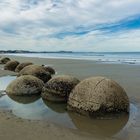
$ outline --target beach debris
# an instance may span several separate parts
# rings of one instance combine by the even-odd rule
[[[1,64],[5,64],[12,59],[8,58],[9,57],[3,57],[5,58],[1,58],[0,62]]]
[[[48,72],[53,75],[54,73],[55,75],[55,70],[51,67],[50,66],[46,66],[42,65],[44,69]]]
[[[119,84],[112,80],[105,77],[90,77],[92,78],[88,78],[80,82],[72,91],[69,96],[67,109],[84,115],[87,115],[95,117],[100,116],[104,116],[107,114],[111,114],[124,112],[128,113],[129,111],[129,100],[127,95],[125,91]]]
[[[47,73],[42,66],[34,65],[29,65],[25,67],[20,71],[18,76],[25,75],[32,75],[40,79],[45,83],[49,81],[51,79],[51,75],[48,71]]]
[[[55,77],[54,77],[46,83],[44,88],[43,89],[42,94],[42,98],[48,100],[55,102],[66,102],[71,91],[80,81],[76,78],[72,76],[66,75],[60,75]]]
[[[34,63],[30,62],[25,62],[21,63],[16,67],[15,72],[19,72],[25,67],[29,65],[32,65]]]
[[[8,85],[6,89],[6,93],[10,95],[16,95],[20,96],[25,95],[29,95],[40,94],[44,85],[43,81],[39,79],[38,78],[31,75],[24,75],[26,76],[21,76],[14,80]]]
[[[19,64],[19,62],[14,60],[7,62],[4,67],[4,71],[5,70],[15,71],[16,68]]]

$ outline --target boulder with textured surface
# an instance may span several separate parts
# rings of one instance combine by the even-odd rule
[[[34,64],[30,62],[25,62],[21,63],[16,67],[15,72],[19,72],[25,67],[29,65],[30,65]]]
[[[25,67],[19,72],[19,76],[24,75],[32,75],[40,79],[41,79],[44,83],[49,82],[47,81],[51,79],[51,75],[48,71],[47,73],[42,66],[34,65],[30,65]]]
[[[5,70],[15,71],[16,68],[19,64],[19,62],[17,61],[12,60],[14,61],[10,61],[5,64],[4,69]]]
[[[79,82],[80,81],[76,78],[71,76],[66,75],[62,75],[54,77],[46,83],[44,89],[43,87],[42,98],[45,99],[56,102],[66,102],[69,95],[71,91]]]
[[[68,110],[74,111],[85,115],[96,116],[102,116],[106,114],[109,114],[123,112],[129,112],[129,100],[127,95],[123,88],[118,84],[114,81],[110,79],[103,77],[91,77],[80,82],[73,90],[69,95],[68,106],[67,105]]]
[[[14,80],[8,85],[6,89],[6,93],[10,95],[16,95],[20,96],[25,95],[29,95],[40,94],[44,85],[43,81],[31,75],[24,75],[26,76],[21,76]]]
[[[6,64],[9,60],[10,62],[10,58],[6,57],[2,58],[1,57],[0,63],[2,64]]]
[[[55,75],[55,71],[52,67],[48,66],[43,66],[44,69],[48,72],[53,75],[54,73]]]

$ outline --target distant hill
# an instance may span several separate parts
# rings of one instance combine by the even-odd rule
[[[44,51],[33,51],[19,50],[0,50],[0,53],[74,53],[71,51],[48,51],[50,52]]]

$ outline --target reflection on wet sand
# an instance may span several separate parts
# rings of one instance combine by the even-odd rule
[[[21,97],[17,96],[8,96],[6,95],[0,98],[0,108],[5,108],[11,110],[13,114],[24,119],[37,120],[46,120],[63,126],[69,128],[76,129],[79,131],[89,133],[93,135],[94,137],[99,138],[108,138],[112,137],[116,138],[120,140],[124,140],[126,138],[129,140],[133,136],[137,137],[135,134],[136,125],[139,125],[139,117],[136,113],[140,114],[138,108],[140,108],[135,106],[135,105],[131,104],[130,109],[130,117],[126,114],[120,116],[116,118],[108,119],[94,119],[76,114],[71,112],[66,111],[66,104],[58,104],[46,101],[41,99],[40,96],[28,96],[30,97],[25,96]],[[137,124],[135,124],[136,119],[137,120]]]
[[[99,137],[106,136],[113,136],[119,132],[126,124],[129,118],[129,115],[125,114],[120,115],[119,117],[106,120],[104,119],[93,119],[83,116],[79,115],[74,113],[68,112],[70,117],[71,117],[72,121],[76,127],[78,129],[84,132],[86,132],[94,134],[94,136],[101,136]]]
[[[9,98],[18,103],[23,104],[28,104],[32,103],[36,101],[41,97],[37,95],[27,96],[21,96],[23,97],[20,96],[8,95]]]
[[[53,103],[49,101],[43,100],[44,104],[48,107],[55,112],[60,113],[65,113],[66,111],[66,103],[59,103],[61,104],[57,103]]]

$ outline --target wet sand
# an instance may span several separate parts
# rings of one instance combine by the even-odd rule
[[[35,58],[19,57],[13,56],[9,56],[10,58],[15,59],[21,62],[30,61],[36,64],[42,65],[43,64],[53,66],[56,70],[58,74],[67,74],[72,75],[77,77],[81,80],[88,77],[93,76],[106,76],[115,80],[122,86],[124,87],[129,97],[131,103],[136,107],[134,112],[132,108],[131,116],[126,126],[116,135],[111,136],[107,137],[97,137],[93,134],[89,133],[83,131],[75,130],[59,126],[49,122],[38,121],[34,121],[17,118],[16,116],[13,116],[11,112],[4,111],[0,111],[0,139],[8,140],[11,139],[25,139],[23,140],[30,139],[45,139],[43,138],[50,139],[59,139],[63,140],[63,139],[67,140],[72,139],[83,139],[89,140],[87,139],[99,140],[97,139],[104,140],[102,139],[109,140],[135,140],[139,140],[140,134],[139,135],[140,127],[140,113],[139,109],[140,89],[139,82],[140,84],[140,77],[139,79],[140,74],[139,69],[140,71],[140,66],[135,65],[117,64],[100,64],[93,61],[83,60],[75,60],[57,59]],[[15,75],[16,73],[1,70],[1,68],[4,66],[0,65],[0,72],[0,76],[7,75]],[[78,123],[76,117],[76,122],[79,127],[81,119],[80,118]],[[72,116],[73,121],[75,121],[75,116]],[[105,126],[112,128],[116,126]],[[84,125],[83,128],[88,126]],[[99,127],[98,129],[100,129],[100,125]]]
[[[87,78],[91,76],[106,76],[115,80],[122,86],[124,87],[129,97],[134,97],[138,99],[140,99],[140,85],[139,87],[140,79],[140,65],[136,65],[120,64],[105,64],[97,63],[93,61],[85,60],[78,60],[60,59],[54,59],[38,58],[22,57],[12,56],[8,56],[12,59],[15,59],[21,62],[30,61],[36,64],[42,65],[43,64],[53,66],[56,70],[58,75],[59,74],[67,74],[72,75],[77,77],[81,80],[85,78]],[[7,71],[6,70],[5,74],[9,73]],[[13,73],[12,71],[12,73],[10,72],[12,75]]]

